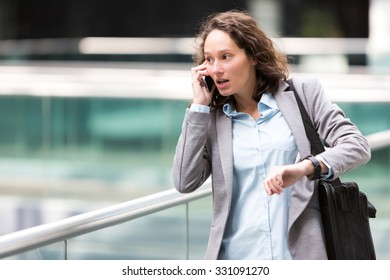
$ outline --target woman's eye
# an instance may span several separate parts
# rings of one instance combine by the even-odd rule
[[[221,57],[224,59],[226,59],[230,57],[230,55],[229,54],[225,54]]]

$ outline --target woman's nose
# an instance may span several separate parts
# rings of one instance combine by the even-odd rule
[[[216,60],[211,66],[211,69],[208,71],[211,71],[211,73],[216,74],[221,73],[223,72],[223,68],[221,62]]]

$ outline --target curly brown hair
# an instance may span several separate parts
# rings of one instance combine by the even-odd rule
[[[279,52],[276,48],[273,41],[263,32],[253,17],[244,11],[232,10],[231,11],[219,13],[211,15],[202,23],[196,40],[197,46],[197,50],[193,57],[194,62],[198,65],[204,62],[204,44],[206,39],[210,32],[216,29],[228,33],[238,47],[244,50],[248,56],[256,62],[256,73],[257,83],[255,91],[252,98],[258,102],[264,92],[269,92],[273,93],[277,91],[280,80],[287,80],[288,76],[288,61],[287,56]],[[219,108],[228,103],[235,103],[233,96],[223,97],[216,88],[210,105],[213,108]]]

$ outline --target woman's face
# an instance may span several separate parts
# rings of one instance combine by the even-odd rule
[[[204,44],[204,52],[208,74],[212,77],[219,91],[222,96],[229,96],[235,94],[243,96],[246,95],[252,96],[254,92],[256,81],[255,64],[252,59],[248,57],[243,49],[239,48],[229,34],[223,31],[214,29],[207,37]]]

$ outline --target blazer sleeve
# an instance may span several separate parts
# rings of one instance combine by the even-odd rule
[[[191,111],[187,109],[182,126],[182,131],[177,144],[173,164],[172,176],[175,187],[180,193],[188,193],[193,191],[200,187],[207,179],[211,173],[211,166],[209,153],[206,146],[208,126],[210,118],[210,113],[204,113]]]
[[[320,137],[325,143],[327,147],[321,155],[331,166],[334,172],[333,177],[328,180],[333,180],[350,170],[368,162],[371,157],[371,151],[367,140],[353,123],[345,116],[344,112],[325,95],[324,90],[318,79],[310,79],[296,82],[294,77],[294,84],[298,92],[303,100],[309,115]]]

